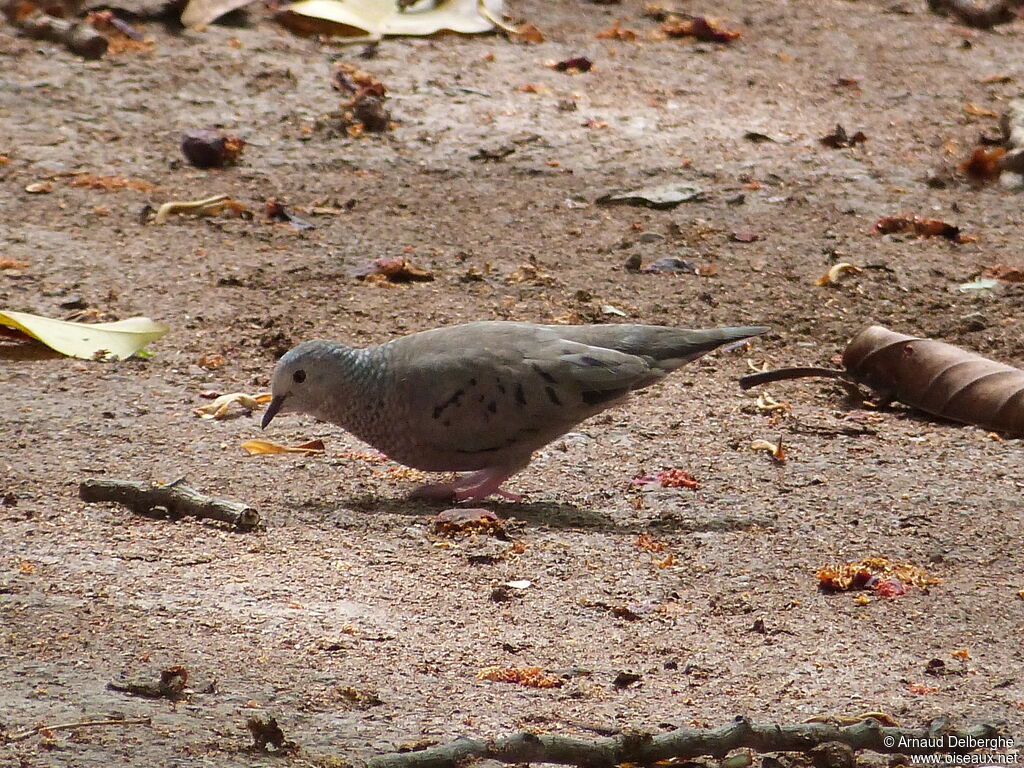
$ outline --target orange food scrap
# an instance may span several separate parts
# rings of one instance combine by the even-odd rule
[[[912,693],[922,695],[926,695],[935,693],[941,690],[937,687],[932,687],[912,682],[908,684],[908,690]]]
[[[658,485],[667,488],[686,488],[695,490],[700,487],[699,481],[694,478],[689,472],[675,468],[652,474],[642,474],[635,477],[631,480],[631,485],[637,486]]]
[[[535,688],[554,688],[563,686],[563,680],[557,676],[546,673],[541,667],[510,667],[490,666],[482,669],[476,675],[477,679],[498,682],[507,682]]]
[[[503,521],[492,511],[482,508],[463,508],[457,507],[443,511],[433,518],[433,529],[435,533],[451,537],[467,534],[480,534],[491,535],[501,538],[507,538],[507,533]]]
[[[880,597],[892,598],[905,594],[914,587],[926,590],[931,586],[942,582],[919,567],[911,564],[894,562],[882,557],[868,557],[861,560],[818,569],[817,574],[821,588],[833,591],[842,591],[868,589],[875,591]]]
[[[951,653],[952,658],[957,659],[962,661],[966,661],[970,659],[970,654],[968,649],[959,649]]]
[[[376,464],[385,463],[389,461],[387,456],[378,452],[366,452],[346,451],[339,454],[339,458],[352,459],[362,461],[367,463]]]

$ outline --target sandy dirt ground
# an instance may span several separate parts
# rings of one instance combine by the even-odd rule
[[[744,34],[731,45],[651,39],[641,0],[612,5],[526,0],[508,10],[544,30],[545,43],[523,46],[495,36],[386,39],[369,59],[355,49],[293,35],[262,13],[199,33],[140,22],[154,46],[90,62],[0,28],[0,255],[24,264],[0,270],[0,307],[58,317],[84,311],[101,320],[146,315],[171,326],[149,359],[92,363],[5,347],[0,364],[0,732],[115,716],[152,718],[152,725],[69,730],[0,745],[0,764],[16,766],[328,765],[327,754],[355,762],[406,745],[530,730],[590,737],[603,730],[722,724],[737,715],[780,724],[881,712],[910,727],[943,715],[959,726],[988,721],[1024,740],[1022,443],[899,409],[875,412],[850,402],[836,385],[807,379],[767,388],[790,412],[764,411],[735,381],[754,365],[834,365],[848,339],[869,322],[941,339],[1024,366],[1024,284],[959,291],[995,264],[1020,265],[1021,197],[996,185],[974,188],[954,172],[1024,83],[1024,22],[978,32],[931,13],[919,1],[682,3],[684,11],[713,13]],[[319,336],[365,345],[406,333],[475,319],[672,324],[692,327],[764,323],[774,330],[744,349],[711,355],[548,446],[509,486],[527,501],[484,505],[506,520],[512,541],[434,534],[431,506],[404,500],[415,479],[334,426],[285,415],[261,436],[257,415],[210,421],[195,416],[202,392],[266,391],[275,358],[294,343]],[[166,482],[183,476],[193,488],[253,505],[267,526],[247,535],[198,520],[160,521],[77,499],[79,482],[99,477]],[[821,592],[816,569],[869,555],[917,564],[942,582],[891,600]],[[330,86],[336,63],[353,63],[387,84],[393,129],[353,139],[334,125],[342,96]],[[177,149],[182,131],[213,124],[249,142],[237,165],[217,172],[191,168]],[[159,227],[139,217],[144,205],[224,194],[256,211],[253,218],[175,216]],[[703,196],[670,210],[596,204],[607,191],[676,181],[701,187]],[[171,664],[187,668],[193,693],[183,702],[142,698],[107,688],[123,678],[153,680]],[[872,233],[879,216],[933,216],[959,226],[969,242]],[[434,281],[395,285],[360,281],[351,274],[376,258],[406,256],[434,274]],[[247,718],[274,716],[299,751],[272,758],[250,751]],[[547,690],[476,679],[486,666],[546,668],[565,682]],[[288,444],[322,438],[322,455],[245,456],[239,444],[260,436]],[[702,274],[642,274],[624,268],[634,259],[688,258]],[[692,473],[700,488],[640,488],[631,479],[674,467]],[[74,184],[78,173],[144,179],[152,188],[104,191]],[[269,197],[316,226],[302,232],[262,215]],[[818,141],[838,123],[868,139],[853,148],[829,149]],[[814,281],[841,260],[865,268],[823,288]],[[585,54],[595,69],[571,76],[545,63]],[[642,33],[639,42],[595,38],[615,20]],[[782,438],[789,460],[779,464],[750,442]],[[622,671],[640,676],[627,687],[613,684]]]

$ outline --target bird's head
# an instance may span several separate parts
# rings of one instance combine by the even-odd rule
[[[330,378],[328,374],[332,352],[338,347],[329,341],[318,340],[303,343],[288,351],[278,362],[273,372],[271,385],[272,399],[264,414],[261,425],[265,429],[277,414],[284,413],[316,413],[323,401]]]

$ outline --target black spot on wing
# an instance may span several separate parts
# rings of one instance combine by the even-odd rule
[[[555,391],[552,386],[546,386],[545,389],[547,395],[553,404],[558,405],[562,405],[562,404]]]
[[[432,414],[434,419],[439,419],[446,409],[452,406],[459,407],[459,400],[464,396],[465,392],[463,389],[459,389],[447,400],[435,406]]]
[[[581,393],[581,397],[584,403],[591,405],[596,405],[616,399],[626,394],[630,390],[627,388],[620,388],[616,389],[595,391],[585,391]]]
[[[556,378],[549,373],[545,371],[537,364],[533,364],[532,367],[535,372],[548,384],[552,384],[556,383]]]
[[[521,406],[525,406],[527,401],[526,400],[524,391],[523,387],[521,383],[517,383],[515,387],[515,391],[514,395],[516,403]]]
[[[593,357],[588,355],[584,355],[579,358],[580,362],[588,366],[597,367],[608,367],[605,362]]]
[[[492,400],[487,404],[487,410],[491,413],[496,413],[497,405],[496,401]]]

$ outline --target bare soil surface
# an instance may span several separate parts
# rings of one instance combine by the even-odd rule
[[[645,34],[656,27],[636,0],[615,5],[527,0],[509,11],[542,27],[547,42],[527,47],[493,36],[385,40],[368,60],[355,49],[297,37],[256,11],[247,24],[187,33],[142,23],[154,47],[86,63],[54,45],[0,32],[1,255],[28,265],[0,271],[0,307],[60,317],[81,306],[105,320],[143,314],[171,325],[149,359],[102,363],[6,350],[0,362],[0,726],[7,735],[27,727],[117,716],[152,718],[152,725],[67,731],[0,745],[0,764],[26,766],[322,765],[324,754],[357,761],[402,745],[529,730],[594,736],[594,730],[722,724],[736,715],[782,723],[882,711],[908,727],[945,715],[958,725],[989,721],[1024,739],[1022,443],[907,411],[864,411],[832,384],[802,380],[768,388],[792,413],[764,411],[735,382],[753,363],[834,365],[847,340],[869,321],[959,344],[1005,362],[1024,366],[1024,284],[958,291],[993,264],[1020,264],[1021,198],[996,185],[975,189],[949,175],[996,121],[964,105],[1000,112],[1024,81],[1024,23],[971,31],[912,2],[739,2],[696,6],[744,32],[734,44],[596,40],[614,19]],[[528,501],[485,505],[509,521],[513,543],[482,536],[448,539],[431,532],[433,507],[404,500],[414,480],[336,427],[288,415],[261,436],[256,415],[210,422],[194,415],[202,392],[265,391],[276,355],[315,336],[369,344],[414,331],[476,319],[670,324],[694,327],[765,322],[774,330],[745,350],[713,354],[549,446],[508,486]],[[182,476],[196,489],[252,504],[267,526],[247,535],[196,520],[157,520],[78,500],[78,483],[93,476],[168,482]],[[927,568],[942,584],[888,600],[819,592],[816,568],[875,554]],[[356,64],[388,85],[394,128],[355,139],[330,126],[341,96],[329,86],[335,60]],[[177,151],[181,132],[213,123],[250,142],[237,166],[197,171]],[[143,206],[222,193],[254,209],[254,219],[175,216],[162,226],[139,221]],[[595,204],[604,192],[672,181],[699,185],[704,197],[669,210]],[[905,213],[942,218],[977,239],[963,243],[871,233],[878,217]],[[145,699],[106,688],[121,678],[152,680],[175,663],[188,668],[194,693],[184,702]],[[406,256],[435,274],[435,281],[392,286],[358,281],[350,273],[381,256]],[[272,759],[250,750],[246,719],[273,714],[299,751]],[[564,686],[542,690],[476,679],[488,665],[541,667],[565,676]],[[323,438],[324,455],[246,457],[238,445],[258,436],[289,444]],[[634,274],[623,267],[630,256],[688,258],[705,274]],[[700,489],[638,489],[630,479],[672,467],[692,472]],[[104,191],[72,185],[76,172],[145,179],[153,190]],[[303,231],[264,219],[262,203],[273,196],[317,227]],[[818,141],[838,123],[868,139],[852,149],[828,149]],[[589,74],[558,73],[544,64],[582,53],[596,63]],[[814,283],[837,260],[866,268],[830,287]],[[789,459],[781,465],[749,443],[782,438]],[[498,160],[472,160],[479,150],[515,150]],[[612,684],[621,671],[641,676],[626,688]],[[524,590],[494,590],[512,579],[532,582]],[[28,194],[25,186],[49,181],[50,194]],[[943,660],[948,675],[927,674],[930,660]]]

